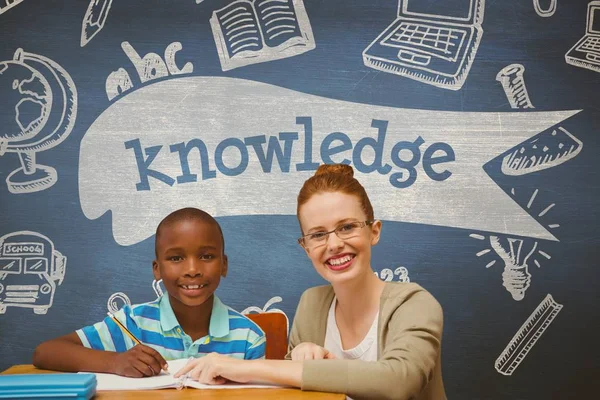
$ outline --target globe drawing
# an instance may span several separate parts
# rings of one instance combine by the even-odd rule
[[[25,64],[17,63],[13,61],[0,62],[0,96],[3,100],[4,108],[0,117],[2,128],[0,135],[5,140],[15,141],[29,139],[37,135],[48,119],[50,107],[47,105],[52,103],[52,93],[47,80],[37,71]],[[15,105],[12,109],[9,105]]]
[[[0,95],[3,100],[0,106],[0,157],[8,152],[17,153],[22,166],[11,172],[6,178],[7,186],[10,192],[15,194],[35,192],[51,187],[58,180],[55,168],[36,164],[36,153],[58,145],[69,135],[74,125],[77,112],[77,92],[72,79],[62,67],[48,58],[18,49],[12,60],[0,62]]]

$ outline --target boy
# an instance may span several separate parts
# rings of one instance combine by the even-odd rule
[[[228,265],[227,257],[224,252],[224,240],[220,226],[215,219],[206,212],[193,208],[184,208],[171,213],[158,225],[155,237],[155,250],[156,258],[153,262],[153,273],[156,280],[162,280],[166,290],[165,294],[153,302],[125,307],[114,315],[142,343],[136,345],[109,316],[102,321],[69,334],[40,344],[35,350],[33,362],[36,367],[40,368],[74,372],[79,371],[112,373],[132,377],[154,376],[167,368],[166,360],[202,356],[214,352],[242,359],[254,359],[265,358],[265,337],[263,332],[255,323],[224,305],[214,294],[221,278],[226,276]]]

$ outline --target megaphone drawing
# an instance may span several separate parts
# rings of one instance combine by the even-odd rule
[[[26,52],[19,48],[14,55],[13,60],[0,62],[0,96],[3,100],[0,110],[0,157],[8,152],[17,153],[21,162],[21,167],[11,172],[6,179],[9,191],[15,194],[37,192],[48,188],[55,184],[58,178],[55,168],[36,164],[36,153],[53,147],[61,143],[70,133],[74,126],[77,113],[77,93],[75,85],[68,73],[57,63],[43,56]]]

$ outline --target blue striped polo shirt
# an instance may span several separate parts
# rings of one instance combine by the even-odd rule
[[[198,358],[212,352],[218,353],[240,359],[264,359],[266,344],[264,332],[252,321],[222,303],[217,296],[213,296],[213,307],[211,315],[208,335],[194,341],[181,328],[170,305],[168,294],[166,293],[155,301],[131,306],[127,305],[113,315],[128,328],[130,332],[144,344],[155,349],[167,360],[193,357]],[[135,347],[135,342],[129,338],[109,316],[104,320],[76,331],[84,347],[100,350],[123,352]]]

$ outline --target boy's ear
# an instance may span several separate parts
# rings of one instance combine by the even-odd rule
[[[381,233],[382,227],[382,222],[379,220],[375,220],[371,226],[371,244],[372,246],[376,245],[379,241]]]
[[[224,254],[223,257],[223,264],[221,272],[221,276],[224,277],[228,276],[227,275],[228,269],[228,259],[227,255]]]
[[[154,259],[152,263],[153,271],[153,275],[155,280],[158,281],[161,279],[160,271],[158,262],[155,260]]]

